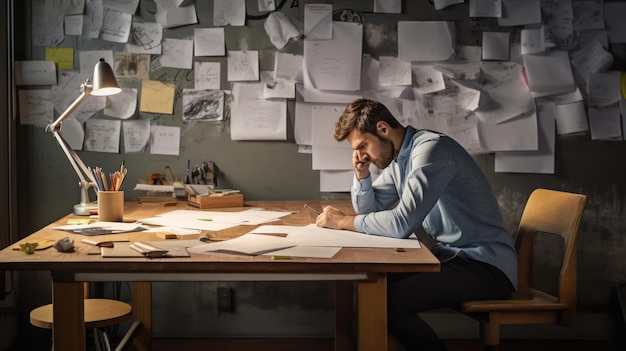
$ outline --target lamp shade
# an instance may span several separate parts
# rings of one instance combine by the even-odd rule
[[[95,65],[93,77],[93,85],[91,95],[98,96],[104,96],[113,95],[121,92],[121,90],[110,65],[105,62],[103,58],[100,58],[99,62]]]

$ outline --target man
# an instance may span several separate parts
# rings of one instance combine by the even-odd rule
[[[419,317],[418,312],[454,305],[467,300],[507,298],[517,285],[517,262],[512,235],[505,230],[497,201],[485,176],[469,154],[454,140],[442,134],[427,130],[417,130],[410,126],[404,128],[380,102],[364,99],[360,99],[348,104],[335,127],[334,138],[339,141],[348,140],[353,150],[353,164],[355,175],[351,192],[352,203],[357,215],[347,215],[332,207],[325,207],[315,222],[322,227],[343,229],[396,238],[406,238],[422,228],[437,243],[430,249],[441,262],[441,271],[436,273],[390,274],[388,284],[388,320],[389,330],[407,350],[446,350],[444,345],[433,330]],[[373,183],[369,171],[370,163],[383,171]]]

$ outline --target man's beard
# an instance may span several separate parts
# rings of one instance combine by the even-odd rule
[[[388,166],[393,161],[395,152],[393,144],[390,140],[377,136],[382,141],[381,156],[374,161],[373,162],[376,167],[382,170]]]

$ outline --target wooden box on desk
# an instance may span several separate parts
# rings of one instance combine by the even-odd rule
[[[239,193],[235,193],[231,194],[219,194],[197,195],[188,195],[188,204],[192,206],[197,207],[201,209],[214,208],[241,207],[243,207],[243,194]]]

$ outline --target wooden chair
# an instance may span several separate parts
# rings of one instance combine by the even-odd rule
[[[553,324],[570,325],[576,316],[577,278],[577,235],[583,212],[589,196],[545,189],[536,189],[531,194],[524,209],[515,239],[515,244],[518,255],[518,291],[512,294],[511,299],[482,301],[469,301],[462,304],[459,310],[480,321],[480,337],[483,345],[487,348],[498,345],[500,341],[500,326],[508,324]],[[557,283],[558,291],[555,296],[533,288],[533,242],[536,233],[546,233],[560,236],[563,240],[563,257]]]
[[[84,313],[85,329],[93,329],[95,347],[97,351],[104,350],[110,350],[110,346],[108,338],[105,332],[99,329],[124,322],[132,316],[132,309],[131,305],[120,301],[110,299],[84,298]],[[33,309],[30,313],[30,322],[35,326],[42,328],[49,329],[53,329],[53,304],[49,304]],[[115,350],[121,350],[125,345],[127,337],[123,341]],[[88,296],[88,285],[85,283],[85,296]],[[138,326],[134,323],[130,330],[135,330]]]

